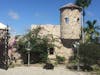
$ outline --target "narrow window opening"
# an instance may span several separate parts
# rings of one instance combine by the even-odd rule
[[[77,23],[79,20],[79,18],[77,18]]]
[[[49,50],[49,54],[52,55],[54,54],[54,48],[50,48]]]
[[[69,18],[67,16],[65,19],[66,24],[67,23],[69,23]]]

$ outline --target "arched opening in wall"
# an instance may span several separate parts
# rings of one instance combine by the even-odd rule
[[[54,48],[53,47],[49,49],[49,54],[52,55],[54,54]]]

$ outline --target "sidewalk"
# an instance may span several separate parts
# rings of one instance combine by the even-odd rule
[[[16,68],[11,68],[6,71],[7,70],[4,70],[0,69],[0,75],[90,75],[82,72],[79,72],[71,71],[62,67],[55,67],[55,69],[53,70],[46,70],[41,67],[14,67]]]

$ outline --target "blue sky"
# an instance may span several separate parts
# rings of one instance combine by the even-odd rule
[[[21,34],[25,33],[25,32],[31,25],[32,24],[60,24],[59,17],[60,17],[59,14],[59,8],[63,5],[68,3],[72,3],[76,0],[0,0],[0,22],[1,22],[7,25],[7,24],[12,28],[11,33],[12,31],[14,35],[15,31],[17,34]],[[86,16],[87,19],[92,20],[96,19],[98,20],[98,24],[100,24],[100,0],[92,0],[92,2],[88,9],[86,10],[87,16],[86,14],[87,18]]]

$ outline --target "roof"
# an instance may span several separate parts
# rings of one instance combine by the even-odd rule
[[[82,9],[82,8],[72,3],[67,4],[63,5],[60,9],[69,8],[73,8]]]
[[[8,27],[4,24],[2,23],[1,23],[0,24],[0,29],[4,29]]]

